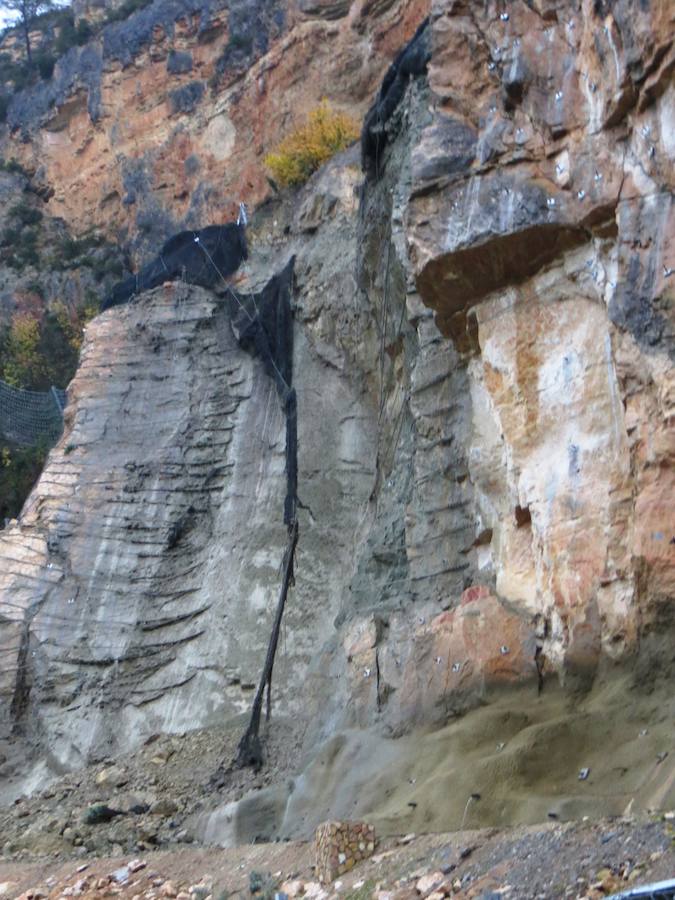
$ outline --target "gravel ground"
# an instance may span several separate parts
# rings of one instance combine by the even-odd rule
[[[671,820],[659,819],[622,819],[525,827],[501,831],[495,829],[386,839],[378,846],[374,857],[358,866],[338,882],[323,888],[314,880],[312,845],[298,842],[253,845],[227,850],[187,848],[143,854],[138,857],[98,858],[85,861],[0,862],[0,897],[28,899],[73,897],[92,898],[117,896],[149,900],[176,897],[180,900],[221,900],[225,897],[252,898],[251,886],[262,885],[259,900],[270,900],[276,891],[317,900],[340,897],[351,900],[413,900],[426,897],[437,900],[444,896],[496,900],[500,897],[545,900],[570,897],[597,900],[629,887],[675,877],[675,834]]]

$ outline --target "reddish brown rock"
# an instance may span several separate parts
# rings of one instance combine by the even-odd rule
[[[469,361],[474,433],[469,451],[471,478],[478,498],[478,544],[481,563],[495,574],[497,595],[539,621],[541,653],[568,674],[592,675],[604,652],[615,658],[635,645],[640,627],[669,619],[675,557],[664,501],[673,491],[672,366],[674,335],[675,206],[672,201],[675,121],[673,8],[663,1],[638,10],[626,1],[605,9],[586,1],[581,16],[531,4],[508,9],[491,2],[480,10],[464,0],[436,0],[432,22],[433,55],[429,75],[435,111],[413,154],[413,190],[408,212],[408,243],[421,297],[435,312],[438,326]]]
[[[263,157],[324,98],[359,119],[368,106],[390,60],[428,11],[428,0],[396,0],[388,5],[367,3],[317,2],[279,4],[285,24],[282,30],[270,33],[270,49],[243,71],[235,65],[223,68],[221,60],[231,38],[227,9],[214,11],[209,24],[209,40],[203,39],[200,15],[179,17],[171,26],[158,26],[131,61],[105,58],[101,77],[99,114],[93,122],[86,90],[74,88],[71,96],[51,108],[36,127],[28,122],[14,129],[4,142],[3,155],[19,159],[53,189],[49,211],[64,218],[78,232],[97,226],[112,235],[126,228],[132,234],[142,220],[158,240],[167,222],[197,226],[233,218],[241,200],[253,207],[270,193]],[[171,65],[177,53],[190,59],[189,66]]]
[[[479,586],[466,590],[457,608],[440,614],[416,629],[409,658],[402,672],[400,690],[401,717],[422,720],[464,710],[474,704],[491,686],[536,683],[535,648],[534,630],[526,618],[511,611],[485,587]]]

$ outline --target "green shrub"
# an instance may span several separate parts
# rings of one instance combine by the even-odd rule
[[[25,283],[25,289],[26,291],[35,295],[44,301],[44,289],[41,283],[35,280],[31,280]]]
[[[119,279],[124,275],[124,268],[120,260],[114,257],[109,257],[106,262],[106,275]]]
[[[30,86],[36,82],[36,70],[26,64],[17,67],[14,75],[11,80],[12,80],[14,91],[17,92],[22,90]]]
[[[12,206],[8,211],[9,217],[17,222],[22,226],[34,226],[40,223],[43,218],[43,214],[41,210],[32,206],[26,202],[23,201]]]
[[[230,36],[228,44],[231,49],[237,50],[243,53],[250,53],[253,47],[253,39],[252,35],[248,33],[240,34],[235,33]]]
[[[71,14],[64,18],[54,45],[54,49],[59,56],[63,55],[70,49],[78,43],[77,34],[73,15]]]
[[[56,62],[56,58],[46,50],[35,54],[34,60],[41,78],[45,80],[51,79]]]
[[[148,6],[153,0],[125,0],[125,2],[115,10],[111,10],[106,16],[105,21],[106,24],[123,21],[135,12]]]
[[[100,235],[90,234],[79,238],[67,236],[62,239],[57,248],[53,263],[56,268],[67,268],[76,261],[78,265],[88,266],[95,269],[97,263],[88,255],[105,241]]]
[[[91,25],[86,19],[82,19],[75,25],[74,15],[69,10],[63,17],[60,23],[58,35],[54,44],[54,50],[59,57],[75,46],[81,46],[87,42],[94,34],[94,30]]]
[[[17,228],[7,227],[0,238],[0,246],[5,247],[15,247],[20,238],[21,230]]]
[[[42,358],[45,377],[44,389],[53,384],[65,386],[72,378],[77,368],[79,349],[81,342],[81,325],[77,315],[70,315],[64,305],[60,303],[55,305],[45,315],[41,324],[37,353]]]
[[[66,261],[72,261],[80,254],[80,242],[76,239],[71,237],[67,237],[60,243],[57,253]]]
[[[26,60],[20,59],[14,59],[10,53],[6,52],[0,52],[0,83],[6,85],[11,82],[13,90],[17,91],[34,83],[37,79],[37,72],[36,68],[29,65]]]
[[[274,151],[266,156],[264,162],[280,186],[296,185],[303,183],[322,165],[333,156],[353,143],[359,137],[359,128],[356,122],[345,114],[332,109],[324,100],[320,105],[309,114],[307,123],[289,134]]]
[[[18,257],[18,265],[15,267],[22,271],[27,266],[38,267],[40,263],[40,254],[34,246],[25,246],[21,251]]]
[[[0,170],[10,173],[20,174],[26,177],[30,177],[24,168],[14,157],[9,160],[0,160]]]
[[[249,873],[249,891],[251,895],[256,897],[256,900],[272,900],[277,892],[278,880],[275,876],[270,873],[253,870]]]
[[[105,256],[91,259],[91,265],[94,276],[97,282],[103,281],[106,277],[110,277],[118,279],[122,277],[123,273],[123,267],[120,261],[115,256]]]
[[[77,24],[76,33],[76,38],[78,46],[84,45],[94,34],[94,30],[89,22],[85,19],[81,19]]]
[[[58,7],[46,10],[38,15],[34,21],[33,29],[39,31],[44,37],[52,30],[54,26],[60,27],[65,18],[69,18],[72,14],[69,9],[65,9]]]
[[[10,250],[11,254],[6,261],[9,266],[19,271],[23,271],[26,266],[38,266],[41,261],[37,247],[38,237],[37,231],[32,228],[25,227],[20,230],[7,229],[3,236],[3,241]]]
[[[28,448],[22,448],[14,447],[8,444],[2,444],[0,448],[0,524],[6,519],[16,518],[19,514],[27,497],[42,471],[48,450],[44,445]]]
[[[0,54],[0,80],[11,80],[11,73],[16,65],[10,53],[3,51]]]
[[[21,63],[17,61],[7,52],[0,52],[0,81],[5,83],[10,82],[14,83],[18,79],[24,78],[24,71],[27,67],[25,63]]]

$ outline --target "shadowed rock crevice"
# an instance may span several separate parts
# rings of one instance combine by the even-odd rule
[[[419,27],[412,39],[399,53],[392,63],[384,78],[376,100],[366,115],[362,129],[361,142],[362,168],[370,176],[378,177],[381,169],[383,153],[387,143],[392,138],[388,132],[387,125],[403,98],[408,84],[412,78],[426,75],[427,67],[431,57],[429,20],[427,19]]]

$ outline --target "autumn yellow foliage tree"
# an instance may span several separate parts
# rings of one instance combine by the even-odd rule
[[[52,384],[64,388],[73,377],[77,367],[84,326],[97,314],[97,308],[92,302],[75,308],[60,301],[54,301],[47,310],[41,312],[19,311],[13,315],[10,326],[0,333],[0,379],[17,388],[38,391],[48,390]]]
[[[289,134],[274,151],[266,156],[264,162],[278,184],[282,187],[304,183],[317,169],[333,156],[353,143],[359,137],[359,127],[355,120],[344,113],[334,110],[325,99],[321,104],[310,113],[305,124]]]
[[[96,306],[90,303],[77,309],[68,308],[63,302],[57,300],[52,306],[51,311],[64,338],[72,350],[79,352],[83,341],[84,328],[99,312]]]

